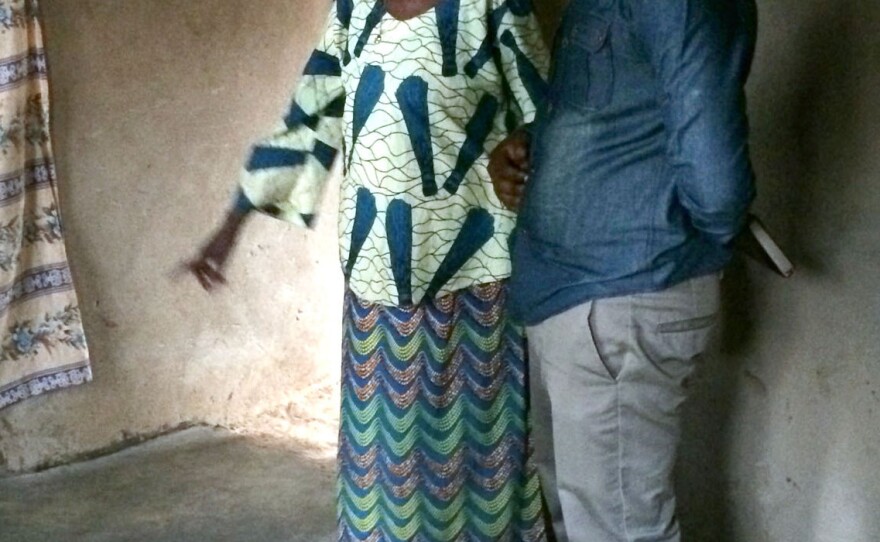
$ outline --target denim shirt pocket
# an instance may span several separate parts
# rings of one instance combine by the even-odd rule
[[[554,74],[553,86],[559,104],[587,111],[597,111],[609,105],[612,101],[614,84],[614,72],[612,44],[610,37],[612,29],[611,22],[595,14],[585,15],[583,21],[567,25],[558,46],[558,60]]]

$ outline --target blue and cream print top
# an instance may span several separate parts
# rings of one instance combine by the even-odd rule
[[[514,215],[504,209],[494,194],[487,170],[488,154],[513,128],[531,120],[546,89],[544,76],[548,58],[530,0],[441,0],[435,8],[404,22],[386,12],[383,0],[337,0],[332,8],[327,30],[306,66],[289,112],[277,134],[255,146],[242,181],[242,191],[257,209],[295,224],[310,225],[335,158],[341,158],[344,170],[339,211],[340,256],[350,289],[363,300],[390,305],[409,305],[431,297],[506,278],[510,273],[508,238],[514,224]]]

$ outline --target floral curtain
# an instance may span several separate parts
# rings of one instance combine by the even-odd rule
[[[58,191],[50,144],[46,63],[36,0],[0,0],[0,409],[36,395],[90,381],[91,373],[79,308],[67,260],[58,205]]]

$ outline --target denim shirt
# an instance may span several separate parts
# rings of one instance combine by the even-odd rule
[[[748,128],[744,88],[755,46],[756,16],[755,0],[571,0],[556,39],[548,99],[539,110],[532,130],[531,173],[512,246],[511,308],[515,316],[531,325],[588,300],[664,289],[687,279],[719,271],[730,261],[730,242],[743,226],[755,190],[748,150]]]

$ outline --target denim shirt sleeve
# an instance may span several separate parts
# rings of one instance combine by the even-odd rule
[[[728,244],[744,225],[748,208],[755,195],[754,178],[748,151],[748,127],[744,86],[750,67],[755,45],[756,11],[754,0],[641,0],[636,22],[665,95],[664,115],[669,139],[667,147],[680,201],[687,211],[694,226],[712,242]]]

